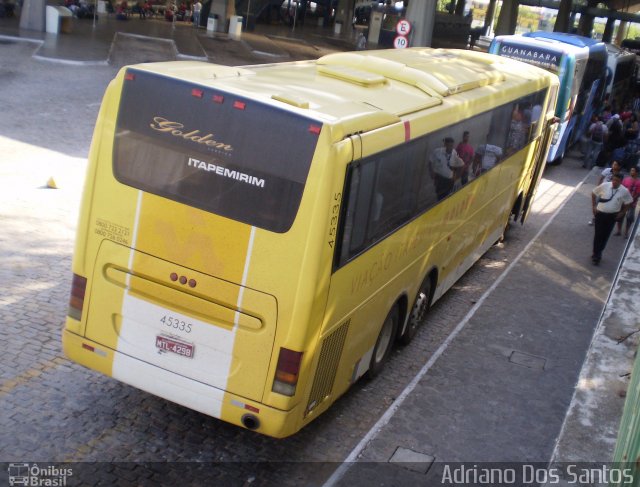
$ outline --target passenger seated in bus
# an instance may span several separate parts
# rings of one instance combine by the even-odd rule
[[[464,166],[464,162],[459,156],[454,148],[454,139],[450,137],[446,137],[443,141],[443,147],[436,148],[431,155],[430,160],[430,173],[434,183],[438,201],[442,200],[452,192],[455,183],[459,177],[459,173]]]
[[[510,129],[507,140],[507,155],[510,155],[516,152],[523,147],[526,143],[528,131],[528,124],[525,119],[524,114],[518,105],[516,105],[513,110],[510,125]]]
[[[474,158],[472,163],[470,175],[470,179],[472,180],[480,176],[482,172],[482,161],[483,157],[481,153],[476,152],[474,155]]]
[[[476,154],[480,156],[481,160],[481,174],[495,167],[503,156],[503,152],[502,148],[492,144],[482,144],[476,148]]]

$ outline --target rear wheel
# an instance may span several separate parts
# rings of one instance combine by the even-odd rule
[[[409,344],[415,336],[419,327],[423,322],[427,314],[430,307],[431,289],[431,281],[430,277],[427,277],[420,287],[408,318],[406,328],[398,338],[398,342],[403,345]]]
[[[384,366],[393,347],[394,339],[396,333],[399,316],[398,307],[394,306],[385,319],[373,350],[367,374],[367,378],[374,378],[380,373]]]

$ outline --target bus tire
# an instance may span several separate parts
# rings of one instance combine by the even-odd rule
[[[552,166],[558,166],[562,163],[564,154],[563,154],[561,155],[560,155],[553,160],[547,163],[547,165]]]
[[[369,368],[366,374],[367,378],[371,379],[377,376],[383,368],[392,350],[399,320],[399,313],[397,305],[394,305],[385,319],[375,345],[373,351],[370,361]]]
[[[405,330],[398,336],[398,342],[402,345],[407,345],[412,341],[416,334],[419,327],[423,322],[430,308],[431,300],[431,294],[432,284],[430,276],[427,277],[421,285],[407,319],[407,324]]]

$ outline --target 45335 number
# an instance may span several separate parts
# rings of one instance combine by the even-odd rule
[[[171,316],[163,316],[160,320],[161,323],[170,328],[185,332],[190,333],[192,329],[192,324]]]

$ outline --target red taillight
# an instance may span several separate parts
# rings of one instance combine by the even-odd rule
[[[320,134],[321,128],[320,126],[314,125],[310,125],[308,131],[309,129],[309,132],[316,135]]]
[[[197,98],[202,98],[204,94],[204,91],[200,89],[195,89],[195,88],[191,90],[191,95]]]
[[[212,100],[216,103],[222,104],[224,101],[224,96],[220,95],[213,95]]]
[[[274,381],[272,391],[292,397],[295,393],[303,352],[297,352],[285,348],[281,348],[278,360],[276,372]]]
[[[125,80],[131,81],[135,80],[135,74],[127,72],[125,75]]]
[[[87,282],[87,278],[74,274],[73,275],[71,291],[69,304],[68,315],[72,318],[80,321],[82,313]]]
[[[233,103],[233,107],[240,110],[245,110],[246,106],[246,103],[240,101],[236,101]]]

